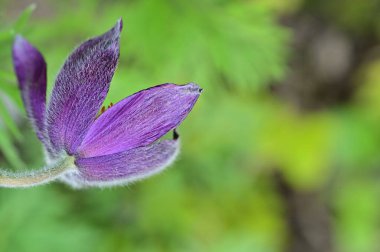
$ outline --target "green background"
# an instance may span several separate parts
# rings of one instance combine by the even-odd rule
[[[119,16],[124,20],[120,61],[105,104],[113,103],[144,88],[167,82],[181,83],[196,82],[205,90],[192,112],[179,128],[182,139],[182,152],[175,164],[159,175],[127,186],[108,189],[74,190],[58,182],[29,189],[0,189],[0,251],[240,251],[274,252],[279,251],[334,251],[353,252],[380,251],[380,49],[380,1],[370,0],[354,1],[260,0],[194,0],[64,1],[40,0],[35,2],[0,0],[0,166],[10,170],[36,169],[44,164],[41,146],[28,123],[12,69],[11,50],[14,34],[21,33],[43,53],[48,64],[49,93],[60,67],[73,48],[86,39],[102,33],[114,25]]]

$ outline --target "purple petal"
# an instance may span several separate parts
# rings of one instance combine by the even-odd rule
[[[110,83],[116,68],[119,56],[119,43],[120,33],[122,29],[122,22],[120,19],[117,24],[105,34],[87,41],[81,45],[69,56],[57,77],[47,112],[48,131],[53,147],[57,150],[65,149],[70,154],[74,153],[76,149],[80,144],[88,129],[95,119],[96,115],[108,92]]]
[[[172,84],[164,84],[147,89],[134,94],[124,99],[110,108],[96,120],[89,130],[81,145],[78,150],[79,155],[83,157],[90,157],[111,154],[142,146],[149,145],[165,134],[169,131],[177,127],[186,117],[193,107],[199,96],[201,91],[198,85],[191,83],[183,86]]]
[[[158,173],[173,162],[179,151],[179,140],[166,140],[147,146],[133,149],[123,152],[102,156],[87,158],[79,158],[76,160],[76,164],[81,174],[76,179],[83,179],[82,184],[89,185],[95,185],[99,186],[108,185],[116,185],[123,184],[141,179],[152,175]],[[77,185],[82,183],[75,181]]]
[[[18,80],[19,86],[26,111],[39,138],[44,142],[44,134],[45,126],[44,122],[45,118],[46,98],[46,64],[44,59],[40,52],[35,48],[26,40],[20,36],[16,36],[14,43],[12,52],[13,54],[13,59],[14,69]]]

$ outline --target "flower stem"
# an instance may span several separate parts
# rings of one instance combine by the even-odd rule
[[[55,179],[67,171],[72,169],[75,167],[74,162],[74,157],[69,156],[65,158],[51,164],[39,170],[33,171],[21,172],[23,173],[12,172],[0,171],[0,187],[30,187],[36,185],[47,183]]]

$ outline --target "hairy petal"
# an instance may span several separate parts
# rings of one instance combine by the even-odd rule
[[[91,157],[111,154],[151,144],[169,131],[177,127],[186,117],[193,107],[199,96],[202,90],[194,82],[183,86],[172,84],[164,84],[147,89],[134,94],[124,99],[109,109],[96,120],[89,130],[82,144],[78,150],[79,155],[83,157]]]
[[[37,135],[41,141],[45,142],[45,138],[44,134],[45,126],[44,122],[45,118],[46,100],[46,63],[41,53],[26,40],[18,35],[15,39],[12,52],[14,68],[18,81],[23,101],[29,118],[30,118]]]
[[[78,158],[76,161],[76,165],[79,170],[79,174],[71,177],[73,185],[80,186],[108,186],[125,184],[148,177],[161,171],[172,163],[176,157],[179,151],[179,140],[163,140],[163,141],[149,145],[150,146],[141,147],[118,153],[102,156],[87,158]]]
[[[105,34],[87,41],[78,47],[67,59],[57,77],[56,81],[49,104],[47,113],[48,133],[54,148],[58,151],[63,149],[70,154],[74,153],[76,149],[80,144],[89,127],[93,122],[99,109],[105,98],[119,58],[119,40],[122,27],[122,22],[120,19],[117,24]]]

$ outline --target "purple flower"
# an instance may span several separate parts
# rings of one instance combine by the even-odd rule
[[[60,163],[57,161],[70,157],[72,161],[70,169],[66,169],[56,177],[75,187],[118,185],[144,178],[160,171],[173,162],[179,151],[178,135],[174,130],[186,117],[193,107],[203,89],[191,82],[185,85],[163,84],[146,89],[127,97],[109,108],[99,115],[99,111],[106,96],[118,62],[120,33],[122,29],[122,23],[120,19],[113,28],[101,36],[90,39],[79,46],[67,59],[57,77],[49,102],[46,105],[46,63],[41,53],[22,37],[17,35],[14,43],[13,52],[14,67],[18,80],[25,108],[39,139],[44,145],[46,151],[48,164]],[[158,140],[172,129],[175,137],[171,140]]]

